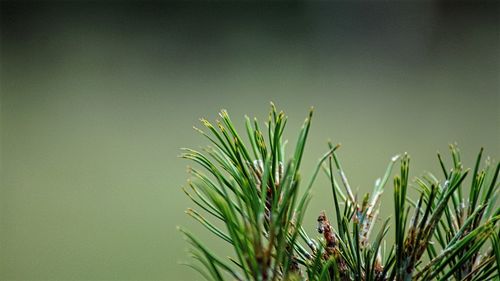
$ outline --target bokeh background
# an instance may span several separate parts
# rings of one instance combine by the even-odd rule
[[[223,243],[210,238],[183,213],[191,205],[180,189],[186,182],[186,161],[177,158],[181,147],[199,147],[208,143],[191,129],[201,117],[216,119],[218,110],[225,107],[241,127],[244,114],[266,120],[270,100],[289,115],[287,135],[292,145],[310,106],[315,106],[315,115],[305,158],[303,177],[308,178],[316,161],[325,151],[327,138],[343,144],[339,154],[352,184],[362,192],[368,191],[377,177],[381,176],[391,156],[407,151],[412,157],[412,177],[427,171],[439,171],[436,150],[446,152],[449,142],[459,142],[466,165],[473,165],[473,159],[482,145],[487,153],[498,160],[500,149],[500,81],[499,2],[448,2],[434,1],[412,2],[171,2],[1,2],[1,97],[0,280],[197,280],[202,278],[180,262],[189,261],[186,244],[175,226],[182,225],[197,233],[213,248],[224,254],[230,252]],[[321,210],[333,211],[327,180],[321,177],[317,183],[305,226],[313,233],[317,214]],[[384,212],[387,216],[392,212],[391,187],[389,183]]]

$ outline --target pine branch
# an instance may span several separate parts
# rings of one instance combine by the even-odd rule
[[[183,149],[182,157],[195,163],[196,167],[189,169],[192,178],[184,192],[200,210],[188,209],[187,214],[197,221],[216,237],[224,241],[234,250],[233,257],[221,258],[190,232],[180,228],[192,246],[191,253],[197,263],[188,265],[209,280],[349,280],[378,281],[441,280],[498,280],[500,268],[500,209],[496,202],[499,192],[498,178],[500,163],[492,164],[489,157],[482,166],[483,148],[479,151],[474,168],[470,170],[463,167],[457,145],[450,145],[452,168],[448,169],[443,157],[438,152],[438,160],[444,178],[440,180],[432,174],[425,174],[413,181],[409,180],[410,157],[406,154],[402,157],[396,156],[391,159],[383,176],[376,181],[372,193],[363,195],[361,201],[357,201],[358,195],[353,192],[337,153],[339,146],[328,143],[329,149],[318,161],[312,175],[302,191],[300,171],[311,123],[312,109],[302,126],[293,154],[286,158],[284,134],[287,117],[272,104],[265,131],[261,131],[258,120],[245,117],[246,140],[238,133],[227,112],[222,109],[214,125],[206,119],[200,120],[206,131],[196,128],[212,145],[200,151]],[[330,182],[335,213],[333,217],[337,223],[332,224],[323,210],[318,217],[318,238],[311,238],[302,225],[314,184],[320,170],[324,171]],[[379,231],[372,236],[374,226],[379,220],[382,193],[392,174],[393,166],[400,159],[400,173],[394,177],[394,217],[385,219]],[[418,200],[414,201],[406,195],[409,187],[415,187],[420,194]],[[395,237],[392,242],[386,239],[392,220]],[[467,191],[464,187],[470,172],[472,177]]]

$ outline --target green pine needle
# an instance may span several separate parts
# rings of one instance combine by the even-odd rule
[[[180,227],[191,246],[191,253],[195,262],[189,265],[208,280],[351,280],[374,281],[445,280],[499,280],[500,264],[500,209],[496,201],[499,194],[498,178],[500,163],[492,164],[489,159],[482,165],[483,148],[480,150],[473,169],[464,169],[457,145],[450,145],[452,164],[448,167],[441,154],[437,154],[443,177],[426,174],[413,181],[409,181],[410,158],[407,154],[393,157],[382,177],[377,180],[371,194],[363,195],[361,202],[351,188],[336,152],[340,146],[328,143],[329,150],[319,159],[312,176],[302,191],[300,171],[312,119],[312,108],[302,127],[292,155],[286,157],[284,134],[287,117],[272,104],[265,131],[261,131],[258,120],[245,117],[246,138],[239,134],[226,111],[222,110],[215,125],[204,119],[200,120],[205,130],[194,128],[212,144],[201,151],[183,149],[182,157],[196,163],[197,167],[189,169],[192,177],[184,191],[200,210],[188,209],[187,213],[216,237],[227,243],[234,251],[234,257],[220,258],[194,235]],[[332,225],[324,211],[318,217],[318,238],[311,239],[302,225],[315,180],[322,169],[330,181],[336,224]],[[380,221],[379,215],[381,196],[398,160],[400,161],[400,171],[393,180],[394,217],[384,219],[380,230],[372,235],[374,225]],[[408,187],[415,187],[421,194],[416,202],[407,196]],[[387,240],[386,235],[392,228],[395,240]]]

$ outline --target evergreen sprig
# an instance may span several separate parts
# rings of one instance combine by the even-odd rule
[[[500,269],[500,209],[496,201],[499,191],[498,178],[500,163],[492,164],[490,158],[481,166],[483,150],[479,153],[473,170],[471,184],[466,184],[466,178],[472,171],[463,167],[458,148],[454,145],[450,146],[453,163],[449,169],[438,152],[438,158],[443,174],[442,180],[429,173],[412,181],[408,178],[410,157],[406,154],[392,158],[382,178],[377,180],[371,194],[365,194],[360,202],[352,190],[336,153],[339,146],[328,142],[329,150],[319,160],[304,190],[299,190],[301,162],[311,123],[312,109],[302,126],[293,154],[290,158],[286,158],[283,134],[287,120],[284,113],[272,104],[265,131],[262,131],[257,120],[246,117],[246,140],[242,139],[225,110],[221,111],[220,118],[214,124],[202,118],[203,130],[194,128],[210,141],[211,145],[200,151],[185,148],[182,157],[194,161],[198,168],[189,168],[193,179],[183,190],[200,210],[188,209],[187,213],[217,237],[226,242],[234,249],[234,257],[220,258],[189,231],[181,228],[191,246],[191,254],[198,263],[188,264],[209,280],[357,280],[370,281],[395,280],[399,281],[418,280],[498,280]],[[329,220],[324,210],[318,216],[317,238],[310,238],[302,224],[314,181],[322,170],[330,181],[335,212],[336,228]],[[394,166],[400,160],[400,173],[394,177],[394,218],[379,219],[381,196],[390,177]],[[420,193],[419,200],[413,201],[407,194],[409,186]],[[386,239],[391,223],[395,234],[394,242]],[[375,224],[382,224],[377,233],[372,235]]]

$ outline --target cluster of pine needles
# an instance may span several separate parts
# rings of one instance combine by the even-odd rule
[[[190,209],[186,212],[217,237],[226,242],[234,251],[234,257],[221,258],[191,233],[181,228],[192,247],[190,251],[196,262],[188,264],[209,280],[361,280],[366,281],[399,280],[499,280],[500,264],[500,209],[496,203],[499,192],[498,178],[500,162],[492,163],[489,158],[483,161],[481,148],[473,169],[464,169],[457,146],[450,145],[452,163],[447,164],[438,153],[438,160],[443,171],[439,177],[428,173],[412,181],[408,179],[410,157],[406,154],[392,158],[383,176],[376,181],[372,193],[364,195],[360,202],[353,192],[336,153],[339,146],[329,143],[329,150],[321,157],[304,187],[299,171],[311,123],[312,109],[302,127],[293,153],[289,158],[285,157],[285,143],[283,134],[287,119],[283,112],[278,112],[272,103],[268,121],[262,129],[256,120],[246,119],[246,134],[244,142],[226,111],[221,111],[219,120],[214,124],[202,118],[203,130],[195,128],[210,141],[211,145],[200,151],[185,148],[182,157],[194,161],[197,168],[189,168],[192,179],[184,190],[198,210]],[[311,237],[303,226],[304,215],[311,197],[311,189],[317,176],[324,173],[331,184],[334,214],[329,218],[325,212],[318,213],[316,235]],[[392,217],[384,219],[379,217],[382,194],[391,177],[393,168],[399,163],[400,170],[393,178],[394,211]],[[417,189],[419,195],[417,201],[407,196],[408,187]],[[386,236],[389,231],[394,231],[394,238],[389,241]]]

